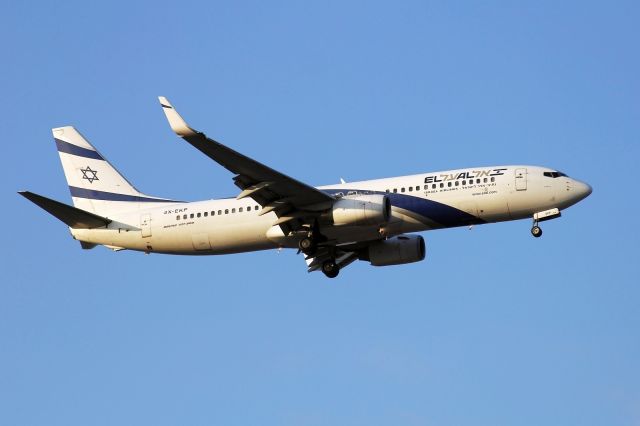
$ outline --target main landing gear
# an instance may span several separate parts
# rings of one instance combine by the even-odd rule
[[[314,254],[317,249],[317,243],[313,237],[312,236],[308,236],[301,239],[298,244],[299,246],[300,251],[301,251],[307,255],[311,255]]]
[[[324,261],[322,265],[322,272],[329,278],[334,278],[338,276],[340,268],[339,267],[335,262],[334,260],[330,259],[325,261]]]
[[[318,249],[318,244],[327,241],[326,237],[320,233],[318,221],[316,220],[306,234],[298,241],[298,245],[300,252],[304,253],[307,259],[316,256]],[[322,263],[321,270],[328,278],[334,278],[338,276],[340,268],[335,259],[335,254],[332,250],[329,254],[329,258]],[[327,256],[327,254],[323,252],[322,257]]]
[[[313,224],[310,228],[305,236],[298,241],[299,250],[307,256],[315,255],[318,246],[318,242],[324,241],[327,239],[320,233],[319,224],[316,219]]]
[[[298,244],[300,251],[304,253],[307,256],[313,256],[317,251],[317,243],[316,239],[312,236],[308,236],[301,239]],[[328,278],[333,278],[337,277],[339,273],[340,267],[336,264],[335,259],[331,258],[323,262],[321,270]]]

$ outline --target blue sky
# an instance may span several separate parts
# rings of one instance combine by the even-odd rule
[[[181,424],[358,425],[640,425],[640,302],[637,167],[640,152],[639,7],[637,2],[313,2],[108,2],[100,5],[72,2],[7,2],[0,7],[3,155],[1,174],[3,234],[0,293],[0,424],[41,425]],[[531,238],[527,221],[425,233],[429,253],[423,263],[378,269],[360,261],[331,282],[319,274],[307,274],[303,260],[290,251],[193,258],[81,249],[65,227],[14,193],[25,188],[69,203],[70,199],[49,128],[76,125],[140,190],[153,195],[192,200],[236,195],[229,173],[171,134],[155,97],[166,95],[194,126],[242,152],[312,185],[474,166],[525,163],[555,167],[594,186],[594,194],[545,226],[540,240]]]

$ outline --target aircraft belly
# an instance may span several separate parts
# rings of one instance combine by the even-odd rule
[[[335,240],[339,243],[343,243],[357,241],[370,241],[379,239],[383,237],[379,231],[381,227],[379,226],[330,226],[321,228],[321,233],[329,239],[331,240]]]
[[[260,220],[237,223],[232,223],[215,227],[207,231],[212,253],[235,253],[245,251],[253,251],[274,248],[274,244],[266,238],[266,231],[264,221]]]
[[[221,254],[260,250],[274,247],[266,238],[263,220],[249,220],[241,222],[233,222],[226,220],[220,220],[215,222],[210,221],[192,222],[187,222],[182,225],[174,226],[174,224],[167,225],[158,229],[153,228],[153,235],[148,242],[154,252],[161,252],[183,254]]]

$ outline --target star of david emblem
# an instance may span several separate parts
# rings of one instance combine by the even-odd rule
[[[88,165],[85,169],[80,169],[83,175],[82,179],[88,180],[90,184],[91,183],[95,180],[99,180],[97,176],[97,172],[96,170],[92,170]]]

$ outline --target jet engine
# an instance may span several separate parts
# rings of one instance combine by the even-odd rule
[[[416,235],[400,235],[388,239],[375,242],[368,246],[360,256],[360,260],[367,260],[374,266],[383,266],[396,265],[416,262],[424,259],[426,255],[426,247],[423,237]]]
[[[387,223],[391,215],[391,204],[389,199],[386,195],[376,194],[364,195],[348,196],[335,201],[331,211],[332,221],[335,226],[372,226],[381,225]]]

